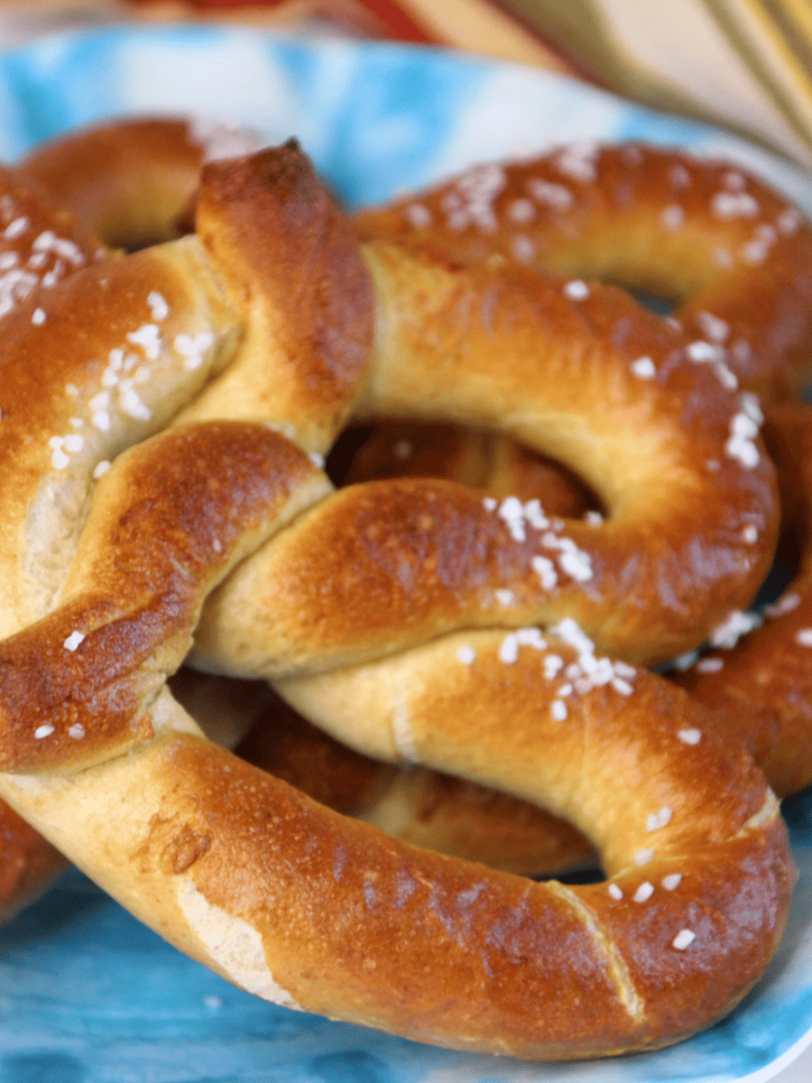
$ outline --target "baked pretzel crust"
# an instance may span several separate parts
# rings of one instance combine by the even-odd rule
[[[9,314],[0,437],[1,536],[0,793],[75,863],[166,938],[243,988],[276,1002],[458,1048],[560,1059],[656,1047],[685,1037],[730,1011],[764,971],[786,921],[794,874],[777,802],[744,749],[715,740],[702,707],[667,681],[595,651],[652,659],[691,643],[755,589],[771,559],[778,527],[774,472],[760,442],[755,402],[689,355],[686,340],[619,292],[516,269],[461,269],[378,241],[357,249],[351,230],[295,145],[204,168],[197,235],[82,271],[57,288],[35,336],[25,304]],[[408,847],[328,810],[206,740],[166,687],[193,642],[213,667],[272,676],[289,700],[382,758],[416,760],[547,806],[595,839],[610,882],[576,889],[528,881]],[[608,508],[605,524],[543,522],[542,508],[492,505],[450,482],[390,481],[333,491],[318,463],[346,421],[413,410],[469,424],[492,425],[577,467]],[[624,445],[618,433],[645,425],[645,456]],[[652,598],[671,603],[664,616],[642,610]],[[98,323],[81,322],[90,290]],[[642,355],[652,362],[644,377],[628,370]],[[397,623],[408,592],[412,602],[406,631]],[[589,388],[598,397],[590,412],[578,410]],[[494,591],[511,589],[516,598],[504,606]],[[621,485],[606,461],[629,473]]]

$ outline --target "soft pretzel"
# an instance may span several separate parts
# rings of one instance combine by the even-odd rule
[[[120,119],[66,135],[40,147],[15,168],[0,167],[0,317],[6,314],[22,300],[51,287],[81,267],[111,256],[112,247],[136,248],[150,240],[163,240],[178,234],[178,219],[197,186],[203,160],[247,147],[248,135],[199,120],[153,117]],[[0,922],[8,921],[46,890],[68,862],[0,800]],[[45,317],[47,293],[30,314],[34,324]]]
[[[426,246],[465,263],[495,257],[529,266],[553,268],[570,275],[614,282],[676,303],[674,315],[696,342],[696,355],[713,364],[724,364],[742,384],[769,398],[802,390],[809,378],[812,334],[812,232],[800,212],[756,177],[727,162],[702,159],[680,151],[635,143],[613,145],[584,142],[559,146],[536,158],[502,163],[484,162],[430,189],[404,195],[387,205],[369,208],[355,218],[362,236],[396,237]]]
[[[279,697],[274,695],[235,752],[338,812],[357,817],[406,842],[520,874],[551,875],[595,865],[594,848],[570,824],[527,802],[459,778],[415,765],[404,768],[365,756],[310,724]],[[333,478],[347,485],[376,478],[412,476],[448,477],[500,497],[512,495],[527,501],[542,496],[545,509],[551,514],[574,515],[583,513],[590,505],[589,496],[575,477],[512,441],[458,426],[392,421],[361,430],[349,430],[332,451],[326,467]],[[197,721],[220,697],[218,683],[207,689],[203,675],[185,668],[182,703]]]
[[[762,615],[753,612],[737,614],[715,632],[708,650],[678,660],[673,678],[707,706],[719,712],[719,726],[745,741],[779,795],[793,794],[812,782],[812,761],[807,751],[812,731],[812,669],[809,652],[812,641],[812,555],[810,551],[810,530],[812,526],[812,408],[802,402],[785,402],[772,408],[765,431],[772,455],[779,464],[783,502],[801,554],[799,566],[788,585]]]
[[[612,680],[601,684],[589,646],[565,628],[544,647],[536,638],[506,667],[502,631],[462,633],[400,655],[397,667],[425,675],[407,682],[414,746],[436,767],[448,765],[542,801],[573,818],[599,842],[611,882],[575,890],[524,881],[408,849],[332,814],[202,739],[157,679],[173,641],[190,634],[202,581],[233,563],[258,519],[284,519],[323,483],[308,457],[260,423],[202,422],[170,430],[122,455],[105,478],[89,521],[110,513],[120,535],[116,559],[133,575],[149,538],[161,543],[163,568],[150,570],[148,586],[174,598],[170,613],[143,599],[148,625],[163,617],[162,657],[150,654],[141,670],[111,685],[107,672],[90,686],[81,643],[65,647],[85,672],[73,691],[149,718],[157,732],[124,755],[65,777],[5,776],[4,791],[80,865],[164,935],[245,988],[281,1002],[463,1048],[548,1057],[594,1055],[662,1044],[706,1024],[734,1004],[765,966],[785,918],[792,878],[783,823],[765,781],[739,746],[724,746],[702,731],[706,716],[693,700],[661,679],[611,664]],[[565,726],[555,712],[562,678],[550,679],[552,662],[594,675],[578,685]],[[128,605],[128,634],[117,628],[116,642],[141,654],[146,646]],[[557,1011],[562,992],[590,1000],[590,1012]],[[161,469],[162,485],[144,498],[144,482]],[[426,683],[425,665],[442,667],[443,680]],[[473,645],[477,664],[464,664],[459,651]],[[231,486],[246,495],[235,513]],[[93,584],[110,581],[96,565]]]
[[[34,185],[27,183],[13,170],[0,167],[0,318],[25,299],[29,298],[28,318],[35,324],[42,316],[49,290],[76,270],[103,258],[103,247],[90,231],[71,214],[51,203],[47,196]],[[7,921],[46,890],[67,864],[66,860],[0,800],[0,922]]]
[[[243,129],[198,117],[150,115],[119,117],[70,130],[35,147],[16,167],[17,175],[47,193],[56,206],[69,209],[92,232],[112,248],[122,248],[130,251],[177,236],[190,228],[191,203],[199,183],[203,162],[260,149],[260,136]]]
[[[524,875],[551,876],[596,866],[595,848],[571,824],[528,802],[456,776],[417,765],[404,768],[359,754],[308,722],[277,695],[234,752],[330,808],[377,827],[390,836],[419,847],[486,864],[493,868]]]
[[[104,886],[171,940],[248,990],[284,1003],[458,1047],[545,1057],[592,1055],[655,1046],[688,1034],[730,1008],[762,971],[784,923],[792,878],[783,824],[763,778],[739,746],[723,746],[702,730],[706,716],[693,700],[661,679],[610,664],[611,682],[580,681],[566,726],[554,711],[562,679],[550,679],[551,663],[589,673],[601,661],[563,627],[546,647],[536,638],[506,667],[501,631],[461,633],[399,655],[398,668],[413,673],[396,687],[408,690],[413,748],[436,767],[449,766],[548,803],[589,831],[601,847],[611,883],[571,891],[555,884],[536,884],[415,851],[338,817],[203,740],[157,680],[155,658],[118,688],[84,682],[73,690],[143,713],[147,709],[156,734],[122,755],[66,777],[6,776],[3,790]],[[101,498],[117,509],[120,561],[143,564],[143,543],[154,536],[175,576],[160,582],[177,599],[170,621],[177,639],[192,626],[201,573],[232,563],[244,531],[256,525],[257,459],[267,456],[261,513],[286,517],[318,477],[307,457],[262,425],[211,422],[185,426],[127,452],[110,471]],[[209,487],[210,478],[227,473],[240,487],[249,473],[256,485],[236,515],[226,486]],[[160,497],[142,498],[143,484],[165,462]],[[590,1011],[572,1013],[573,996],[589,1002]],[[464,664],[459,651],[474,647],[477,664]],[[426,681],[427,670],[440,666],[443,680]]]
[[[238,984],[269,999],[456,1047],[543,1057],[590,1056],[661,1045],[688,1035],[730,1009],[762,973],[785,922],[793,874],[778,806],[746,753],[705,735],[703,709],[667,681],[598,656],[570,613],[631,655],[658,656],[696,638],[756,588],[775,547],[775,477],[759,440],[756,405],[690,359],[685,339],[615,290],[571,291],[566,279],[485,268],[462,272],[379,243],[358,251],[346,224],[295,145],[205,169],[196,236],[90,268],[55,290],[34,344],[25,307],[8,314],[0,479],[3,513],[0,672],[0,789],[26,818],[127,906],[176,944]],[[258,639],[263,669],[294,686],[353,688],[334,702],[336,718],[351,712],[384,755],[411,756],[540,803],[574,819],[598,844],[611,882],[570,892],[410,849],[331,813],[207,741],[165,688],[201,628],[198,651],[223,668],[247,660],[226,599],[239,596],[253,565],[264,588],[298,561],[324,589],[317,616],[299,575],[274,593],[275,641]],[[542,523],[540,507],[491,506],[449,482],[394,481],[333,491],[311,456],[325,454],[346,419],[419,411],[427,394],[430,414],[498,427],[581,468],[608,510],[605,524]],[[617,439],[626,425],[646,426],[646,456]],[[408,590],[416,611],[406,631],[395,626],[399,596]],[[376,680],[395,694],[386,715],[372,709]],[[642,611],[650,594],[673,599],[663,616]],[[558,624],[546,645],[526,620]],[[655,370],[641,375],[628,372],[644,352]],[[607,456],[630,473],[620,483],[606,469]],[[633,539],[643,550],[618,561],[623,541]],[[592,410],[575,407],[588,390],[599,396]],[[94,297],[94,325],[82,318],[87,296]]]
[[[587,511],[600,514],[597,499],[572,472],[512,440],[507,440],[493,433],[459,426],[394,420],[362,429],[360,434],[351,429],[332,451],[328,464],[341,484],[396,477],[446,477],[501,499],[513,496],[525,502],[539,498],[548,514],[569,518],[582,517]]]
[[[265,726],[255,727],[252,737],[239,752],[339,811],[352,812],[407,840],[519,872],[547,873],[569,868],[592,856],[592,848],[576,831],[537,808],[462,780],[424,769],[400,771],[352,751],[311,726],[277,698]],[[77,215],[111,246],[133,249],[180,232],[183,215],[198,184],[202,162],[234,150],[248,138],[195,118],[150,117],[123,117],[69,132],[36,148],[20,164],[17,171]],[[409,473],[451,476],[500,496],[515,495],[527,500],[543,492],[545,509],[556,514],[577,514],[584,496],[577,480],[511,441],[459,427],[394,423],[376,429],[356,455],[347,481],[404,474],[403,445],[410,442]],[[250,710],[233,711],[232,686],[182,670],[172,689],[210,737],[230,744],[224,728],[248,724]],[[254,703],[262,699],[251,690]]]

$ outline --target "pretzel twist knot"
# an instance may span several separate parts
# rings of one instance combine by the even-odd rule
[[[270,1000],[453,1047],[550,1059],[600,1055],[673,1043],[729,1011],[764,970],[785,924],[793,873],[777,803],[749,756],[706,733],[704,711],[683,691],[636,667],[697,645],[728,611],[749,601],[769,565],[776,542],[775,476],[760,441],[758,402],[691,358],[687,338],[618,291],[510,268],[458,268],[378,240],[361,246],[293,144],[204,169],[196,235],[84,269],[52,292],[44,321],[24,305],[8,315],[0,440],[4,575],[0,576],[0,791],[27,819],[145,922],[238,985]],[[584,830],[598,845],[610,882],[576,889],[528,881],[408,847],[329,811],[207,741],[165,686],[191,649],[199,664],[274,681],[287,697],[355,746],[384,758],[418,760],[546,805]],[[406,413],[496,428],[572,465],[599,494],[608,514],[602,523],[548,519],[539,503],[492,502],[446,481],[396,480],[333,490],[318,464],[347,420]],[[645,448],[623,434],[647,431]]]

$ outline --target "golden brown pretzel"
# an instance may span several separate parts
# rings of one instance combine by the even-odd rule
[[[237,754],[338,812],[357,817],[406,842],[520,874],[553,875],[595,863],[594,847],[569,824],[528,803],[454,776],[413,765],[405,769],[361,754],[313,726],[276,695],[236,749]],[[457,426],[391,421],[360,432],[350,430],[331,455],[327,465],[344,484],[391,477],[447,477],[499,497],[514,496],[526,501],[540,497],[547,513],[566,516],[582,515],[590,506],[590,498],[578,480],[559,467],[508,440]],[[211,699],[199,674],[193,678],[188,669],[183,672],[207,701]],[[196,693],[194,704],[188,696],[180,701],[199,722]]]
[[[561,146],[535,158],[504,163],[486,162],[430,189],[406,195],[382,207],[372,207],[355,217],[361,235],[402,238],[467,262],[496,257],[525,265],[557,269],[567,274],[610,281],[676,302],[675,316],[696,341],[697,358],[726,366],[743,384],[770,398],[801,390],[809,378],[812,313],[812,233],[799,211],[757,178],[731,164],[643,144],[604,145],[586,142]]]
[[[572,472],[512,440],[507,440],[491,432],[473,430],[459,426],[393,420],[357,431],[349,429],[343,441],[338,442],[328,461],[328,471],[342,484],[396,477],[446,477],[500,498],[515,496],[524,501],[539,499],[548,514],[570,518],[582,517],[587,511],[598,512],[597,499]]]
[[[652,657],[697,637],[760,581],[774,545],[774,478],[758,438],[755,405],[689,359],[685,339],[614,290],[570,297],[565,280],[491,269],[457,272],[383,244],[357,251],[346,224],[293,145],[208,170],[198,210],[199,235],[82,272],[54,295],[34,349],[24,309],[8,316],[5,396],[17,406],[0,435],[0,492],[7,542],[1,547],[0,744],[3,794],[98,881],[176,944],[244,987],[272,999],[445,1044],[529,1056],[595,1055],[674,1042],[729,1010],[762,973],[784,924],[792,879],[786,836],[775,801],[747,755],[702,733],[706,715],[686,694],[655,677],[597,656],[567,611],[579,612],[609,642]],[[350,686],[371,742],[549,805],[594,835],[612,881],[574,891],[525,881],[408,849],[330,813],[206,741],[165,689],[165,678],[186,656],[196,624],[211,662],[227,667],[240,643],[227,628],[229,590],[241,591],[252,566],[265,586],[292,557],[296,538],[326,590],[317,614],[296,576],[273,599],[278,643],[258,646],[286,687]],[[540,508],[491,507],[450,483],[384,482],[333,492],[310,456],[325,453],[345,419],[419,408],[428,388],[433,412],[498,427],[581,466],[608,509],[606,525],[542,524]],[[390,595],[362,596],[379,628],[335,603],[362,568],[347,563],[359,544],[378,565]],[[688,580],[668,583],[681,605],[645,618],[639,608],[669,563],[689,560]],[[411,629],[384,634],[407,577],[433,588]],[[648,462],[617,444],[624,422],[653,423],[664,424]],[[471,552],[470,581],[442,582],[452,567],[423,548],[426,539]],[[396,708],[380,730],[364,682],[380,678],[397,690]],[[640,595],[602,618],[592,596],[615,577]],[[614,482],[594,445],[611,437],[615,466],[634,461],[633,477]],[[591,415],[576,410],[566,376],[603,394]],[[609,564],[629,536],[658,546],[658,553]],[[558,626],[546,645],[522,628],[530,614]],[[653,361],[655,378],[627,378],[642,349]],[[544,380],[526,366],[545,329]],[[590,347],[573,356],[560,345],[577,327]],[[654,475],[661,487],[642,512],[635,499]],[[698,586],[707,587],[709,611],[687,613]],[[451,535],[427,535],[428,513],[449,527]],[[88,291],[95,297],[94,326],[80,319]],[[309,538],[317,518],[322,540],[316,567]],[[575,999],[591,1007],[580,1014],[555,1007]],[[606,332],[621,320],[627,336],[621,345]],[[711,584],[704,569],[710,555],[721,575]],[[644,648],[636,628],[653,628]],[[337,718],[352,706],[339,695]]]
[[[406,843],[488,865],[493,868],[524,875],[551,876],[595,865],[595,850],[586,838],[567,822],[530,803],[452,775],[415,765],[406,769],[361,755],[308,722],[277,696],[235,750],[236,754],[337,812],[357,818]]]
[[[87,263],[110,257],[109,247],[136,248],[149,241],[165,240],[178,234],[177,220],[197,185],[203,160],[247,147],[249,135],[196,119],[126,118],[72,132],[35,150],[16,169],[0,168],[0,317],[35,291],[46,290]],[[7,921],[43,892],[67,865],[67,861],[0,800],[0,922]],[[44,318],[47,295],[31,314],[34,322]]]
[[[203,162],[260,149],[259,137],[245,130],[201,118],[147,115],[120,117],[71,130],[34,148],[17,166],[16,174],[48,194],[56,206],[67,208],[110,247],[133,250],[180,235],[188,225],[184,219],[199,182]]]
[[[30,299],[29,316],[35,326],[43,314],[49,290],[75,271],[104,257],[103,246],[74,216],[50,202],[47,195],[9,169],[0,167],[0,319],[26,298]],[[0,922],[8,920],[42,893],[67,865],[66,860],[0,800]]]
[[[812,521],[812,407],[802,402],[785,402],[771,409],[765,431],[771,453],[778,464],[783,500],[800,554],[800,563],[791,581],[763,616],[752,612],[737,614],[713,636],[710,650],[679,660],[674,680],[720,714],[719,725],[745,741],[779,796],[794,793],[812,783],[812,763],[808,752],[812,725],[812,709],[810,652],[812,617],[812,552],[810,548]]]
[[[362,232],[370,236],[395,236],[439,250],[465,262],[495,257],[607,278],[678,301],[676,314],[688,332],[705,339],[742,382],[774,395],[798,388],[808,379],[810,351],[810,232],[800,214],[753,177],[724,163],[701,161],[648,146],[598,147],[561,147],[535,160],[478,166],[436,188],[405,196],[382,208],[372,208],[356,217]],[[803,752],[807,737],[804,648],[795,638],[809,621],[805,607],[805,563],[796,581],[762,628],[738,641],[755,618],[737,613],[713,632],[712,642],[737,644],[734,650],[716,649],[677,680],[723,713],[719,723],[742,733],[779,794],[795,792],[812,781],[812,765]],[[771,449],[789,480],[784,505],[792,488],[807,492],[809,484],[796,448],[807,444],[804,406],[789,405],[778,412],[769,428]],[[804,536],[810,511],[803,506]]]

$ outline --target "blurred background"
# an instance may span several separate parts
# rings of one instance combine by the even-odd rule
[[[299,34],[328,33],[364,39],[389,39],[457,48],[503,60],[527,63],[583,80],[647,105],[720,124],[776,149],[808,167],[812,167],[812,2],[808,0],[433,0],[115,0],[0,0],[0,45],[14,43],[51,30],[112,21],[231,21]]]

